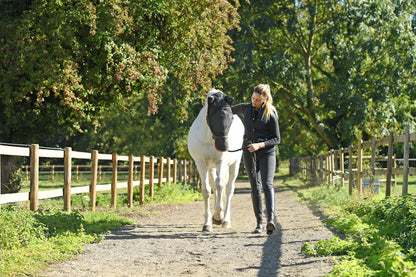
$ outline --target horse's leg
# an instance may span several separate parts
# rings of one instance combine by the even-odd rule
[[[226,187],[226,205],[224,213],[225,213],[224,220],[222,226],[226,228],[231,228],[231,200],[234,192],[235,186],[235,181],[238,175],[239,169],[239,162],[236,162],[229,166],[229,176]]]
[[[222,224],[224,220],[223,198],[224,193],[225,181],[225,170],[227,169],[227,165],[226,167],[223,162],[219,162],[217,165],[214,194],[215,196],[215,210],[213,218],[213,222],[216,224]]]
[[[196,162],[197,168],[200,175],[201,181],[201,192],[203,196],[204,200],[205,211],[204,214],[204,219],[203,231],[212,232],[212,217],[209,204],[209,200],[211,195],[211,188],[209,184],[208,175],[208,171],[203,163],[200,162],[195,160]]]
[[[205,172],[204,181],[202,181],[202,193],[204,200],[204,205],[205,209],[204,216],[205,220],[204,222],[203,231],[211,232],[213,231],[212,226],[212,216],[210,208],[210,203],[209,205],[211,194],[211,187],[208,180],[208,173],[205,169]],[[201,179],[202,180],[202,176]]]

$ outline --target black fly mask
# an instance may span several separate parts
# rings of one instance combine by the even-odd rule
[[[218,90],[217,92],[213,94],[208,96],[207,101],[208,105],[207,118],[207,122],[210,129],[213,135],[216,150],[221,152],[225,152],[229,150],[228,139],[228,134],[233,120],[233,116],[231,106],[233,99],[232,97],[228,96]]]

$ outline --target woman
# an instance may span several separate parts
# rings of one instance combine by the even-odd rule
[[[233,106],[232,110],[234,114],[242,114],[245,128],[243,158],[245,167],[248,174],[251,187],[251,194],[254,212],[257,220],[257,226],[254,233],[262,233],[264,230],[264,224],[262,208],[262,189],[265,195],[267,214],[267,222],[266,229],[268,234],[272,234],[275,229],[275,206],[273,180],[275,172],[276,162],[275,145],[280,144],[280,133],[278,121],[278,116],[275,108],[272,104],[272,98],[269,85],[261,84],[254,88],[250,103],[244,103]]]

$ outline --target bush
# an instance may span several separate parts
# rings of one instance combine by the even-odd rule
[[[325,222],[339,233],[345,234],[347,241],[342,241],[335,237],[329,240],[318,241],[315,245],[306,242],[302,248],[302,252],[309,255],[347,255],[338,260],[342,262],[337,264],[328,276],[416,276],[416,221],[416,195],[407,195],[382,199],[374,199],[354,201],[332,201],[339,195],[339,191],[326,189],[324,186],[318,188],[306,189],[302,191],[302,199],[314,204],[318,203],[322,207],[326,207],[325,214],[330,217]],[[349,197],[346,192],[345,197]]]
[[[72,211],[69,215],[66,211],[52,209],[45,211],[41,211],[36,215],[36,219],[43,224],[46,228],[48,238],[52,237],[56,237],[63,234],[69,233],[78,234],[84,232],[84,226],[85,222],[84,217],[79,211]]]
[[[8,193],[15,193],[19,192],[22,187],[22,171],[23,170],[19,169],[12,173],[12,174],[11,178],[10,178],[5,186],[7,190]]]
[[[19,210],[13,207],[8,209],[2,209],[0,212],[0,248],[5,249],[17,249],[25,246],[36,241],[45,239],[45,232],[46,228],[44,224],[36,220],[33,212],[29,211]]]

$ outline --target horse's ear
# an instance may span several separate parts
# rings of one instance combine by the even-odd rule
[[[233,97],[227,96],[225,98],[227,103],[230,105],[232,105],[232,103],[234,99]]]
[[[213,103],[215,99],[213,96],[208,96],[207,100],[209,104],[210,103]]]

